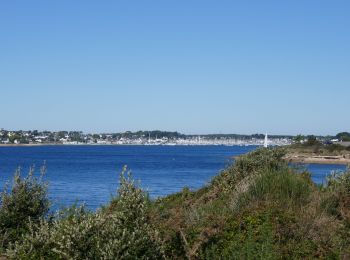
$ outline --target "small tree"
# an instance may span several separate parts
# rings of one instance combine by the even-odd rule
[[[305,137],[303,135],[299,134],[300,135],[295,136],[293,140],[297,143],[300,143],[305,140]]]
[[[20,135],[16,133],[16,134],[11,135],[9,138],[10,143],[14,143],[17,139],[18,142],[21,138],[21,136]]]
[[[309,135],[307,138],[307,143],[306,141],[305,145],[309,146],[313,146],[321,144],[320,143],[314,135]]]
[[[341,132],[343,133],[338,133],[336,136],[336,138],[342,141],[350,141],[350,133],[346,132]]]

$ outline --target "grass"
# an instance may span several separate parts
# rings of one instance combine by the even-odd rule
[[[311,191],[313,187],[305,179],[303,175],[297,175],[287,168],[276,171],[270,171],[264,172],[257,176],[254,181],[250,186],[248,191],[240,196],[238,202],[240,209],[246,205],[256,202],[265,202],[267,201],[276,204],[277,207],[302,207],[308,202]]]

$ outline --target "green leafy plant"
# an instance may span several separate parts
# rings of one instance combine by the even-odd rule
[[[61,213],[51,222],[43,221],[38,225],[30,225],[30,232],[7,251],[8,257],[16,259],[45,259],[49,258],[68,259],[159,259],[163,257],[162,250],[162,245],[156,230],[149,222],[147,211],[148,209],[148,199],[146,194],[134,183],[129,172],[124,169],[120,176],[120,186],[118,190],[118,194],[108,209],[100,210],[95,213],[88,212],[82,207],[68,209],[66,212]]]
[[[29,223],[38,223],[48,215],[50,203],[47,194],[47,184],[42,179],[47,167],[43,166],[41,169],[41,173],[39,177],[34,176],[35,171],[34,167],[31,167],[27,176],[23,177],[21,175],[21,169],[18,168],[14,176],[12,187],[8,189],[8,184],[0,195],[0,248],[4,249],[10,244],[20,239],[22,235],[29,231]]]

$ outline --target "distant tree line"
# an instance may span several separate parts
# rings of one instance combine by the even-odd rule
[[[350,141],[350,133],[348,132],[340,132],[342,133],[338,133],[336,136],[337,139],[343,141]]]

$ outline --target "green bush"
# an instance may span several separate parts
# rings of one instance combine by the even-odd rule
[[[342,151],[346,149],[347,148],[343,146],[338,144],[329,144],[331,145],[326,145],[325,148],[328,152],[332,153],[336,151]]]
[[[21,175],[21,170],[19,167],[17,170],[14,177],[12,187],[9,189],[6,185],[0,196],[0,247],[3,251],[9,244],[14,242],[21,238],[22,235],[29,231],[28,223],[39,223],[48,213],[50,204],[47,195],[47,184],[41,179],[45,172],[45,166],[41,170],[41,176],[37,178],[34,175],[34,168],[32,167],[26,177],[22,178]]]
[[[283,207],[287,206],[296,205],[302,206],[306,204],[310,193],[311,193],[311,188],[309,182],[303,178],[303,176],[295,173],[286,168],[287,169],[276,171],[269,171],[265,172],[260,175],[254,180],[246,193],[242,193],[238,204],[242,205],[246,205],[253,201],[269,201],[269,202]]]
[[[15,245],[7,251],[9,257],[15,259],[84,259],[159,259],[163,257],[161,243],[158,237],[158,233],[153,226],[149,223],[148,214],[148,199],[145,193],[135,185],[130,175],[123,171],[120,177],[120,187],[118,191],[118,195],[112,203],[111,207],[99,211],[95,213],[86,212],[83,208],[73,208],[62,214],[51,222],[43,221],[38,225],[32,225],[30,229],[30,233],[25,235],[21,241],[17,241]]]
[[[327,179],[326,191],[328,192],[328,196],[326,198],[323,202],[325,209],[329,212],[343,220],[349,229],[349,235],[350,233],[350,170],[344,172],[333,172]]]
[[[307,137],[307,140],[304,144],[304,146],[320,146],[321,144],[321,142],[317,140],[317,138],[315,136],[311,135]]]
[[[253,178],[257,174],[266,171],[273,170],[277,170],[281,168],[285,168],[287,164],[282,160],[282,159],[285,154],[285,149],[279,149],[271,148],[267,149],[263,147],[252,152],[240,157],[236,158],[234,164],[223,171],[219,175],[214,178],[212,182],[213,186],[217,186],[221,189],[228,191],[232,191],[239,182],[246,178]]]
[[[337,139],[344,141],[350,141],[350,133],[346,132],[340,132],[342,133],[338,133],[336,136]]]
[[[333,191],[341,191],[350,194],[350,170],[349,170],[345,172],[338,171],[331,173],[327,178],[327,188]]]
[[[275,236],[270,218],[268,214],[260,213],[256,213],[229,220],[225,230],[217,236],[214,237],[207,243],[203,247],[200,254],[202,259],[274,259],[278,259],[278,253],[275,238]]]

